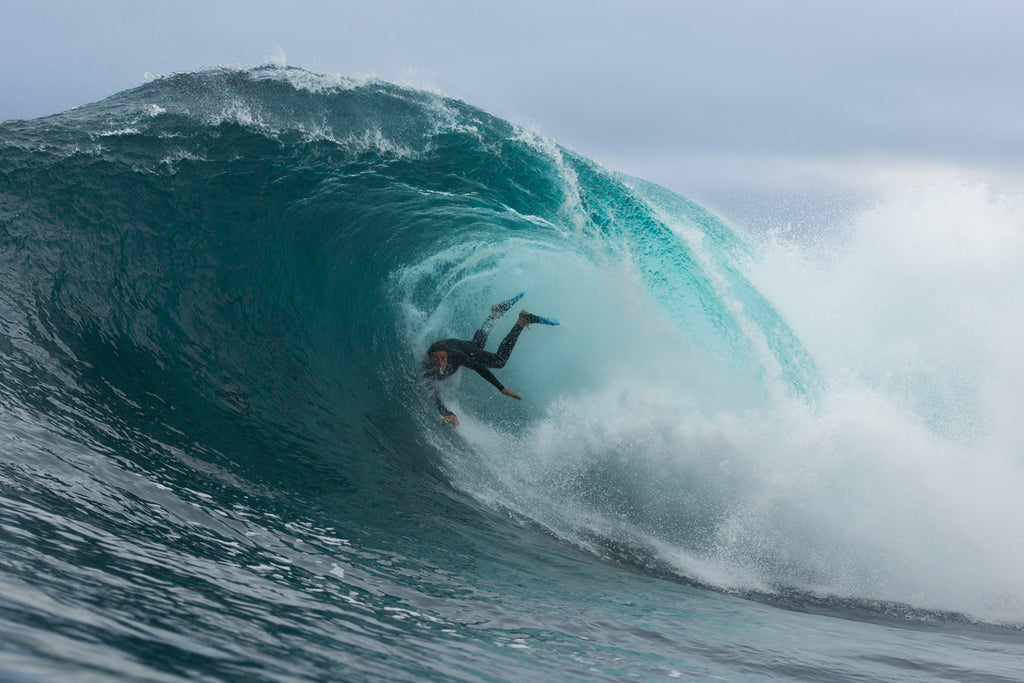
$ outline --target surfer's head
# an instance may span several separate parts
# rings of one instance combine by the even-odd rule
[[[429,364],[443,374],[448,362],[448,346],[443,342],[436,342],[428,348],[427,353]]]

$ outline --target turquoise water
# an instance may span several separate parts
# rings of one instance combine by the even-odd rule
[[[842,259],[796,255],[790,245],[749,238],[691,201],[636,178],[625,177],[465,103],[380,82],[356,82],[293,69],[257,68],[176,75],[55,116],[0,125],[0,674],[8,680],[760,680],[1015,680],[1021,678],[1024,612],[1021,439],[1013,419],[1021,373],[1008,350],[1017,329],[960,316],[953,327],[927,295],[939,257],[882,240],[889,218],[872,214]],[[525,289],[524,307],[561,320],[559,328],[528,328],[499,378],[525,399],[514,403],[469,372],[445,382],[445,401],[461,417],[458,431],[440,422],[416,371],[423,351],[434,338],[471,335],[493,303]],[[1020,226],[998,211],[982,218],[1012,255]],[[894,284],[920,294],[910,309],[877,301],[875,288]],[[909,215],[935,232],[931,215],[909,200]],[[885,268],[901,248],[916,255]],[[993,272],[986,251],[972,267]]]

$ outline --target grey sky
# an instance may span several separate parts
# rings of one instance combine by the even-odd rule
[[[1012,187],[1024,170],[1024,0],[818,0],[689,2],[568,0],[502,2],[447,0],[197,2],[0,0],[0,119],[38,117],[92,101],[144,82],[147,73],[164,74],[219,65],[249,66],[284,56],[289,65],[352,77],[370,76],[436,89],[533,128],[617,170],[640,175],[728,209],[737,196],[757,187],[764,202],[776,192],[813,194],[866,183],[878,165],[912,170],[949,163],[980,170]]]

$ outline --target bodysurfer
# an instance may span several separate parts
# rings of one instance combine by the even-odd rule
[[[446,339],[434,343],[427,349],[427,358],[423,363],[423,377],[435,383],[432,387],[434,401],[439,412],[443,418],[454,425],[460,425],[457,416],[444,406],[437,390],[436,383],[450,377],[462,366],[472,369],[494,386],[503,394],[517,400],[522,400],[518,394],[503,386],[490,370],[504,367],[522,331],[530,324],[559,325],[557,321],[535,315],[525,310],[521,311],[515,324],[500,344],[496,353],[485,351],[485,346],[490,332],[497,319],[504,315],[524,294],[520,293],[514,297],[491,307],[491,313],[474,335],[472,340]]]

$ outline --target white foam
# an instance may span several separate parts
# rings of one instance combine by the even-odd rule
[[[831,387],[818,411],[805,416],[781,413],[769,418],[772,436],[759,449],[775,481],[790,481],[791,488],[764,485],[751,506],[730,521],[737,537],[723,545],[739,556],[759,533],[787,546],[795,567],[831,593],[903,601],[921,607],[957,610],[980,617],[1024,622],[1024,478],[1024,367],[1019,350],[1024,337],[1024,270],[1024,202],[1019,195],[994,195],[987,186],[960,173],[944,173],[915,184],[894,186],[883,202],[852,221],[848,230],[830,241],[811,246],[775,241],[753,277],[808,346]]]
[[[758,288],[780,310],[822,369],[826,385],[820,402],[810,406],[775,396],[766,404],[748,397],[742,380],[670,325],[650,301],[627,263],[601,268],[564,255],[521,251],[507,257],[488,276],[487,285],[516,291],[515,278],[543,294],[529,308],[562,319],[563,327],[545,330],[541,347],[529,346],[540,333],[531,329],[502,373],[502,381],[524,396],[524,405],[508,406],[467,380],[457,392],[480,415],[465,415],[460,432],[473,448],[472,456],[450,455],[454,483],[487,503],[538,522],[565,538],[603,554],[601,539],[648,549],[689,577],[724,587],[764,589],[780,585],[858,599],[898,601],[922,608],[958,611],[982,619],[1024,624],[1024,426],[1024,364],[1020,350],[1024,337],[1024,205],[1019,197],[992,195],[985,186],[954,176],[939,184],[897,190],[827,246],[774,242],[751,274]],[[529,421],[530,428],[509,435],[501,425],[508,413]],[[455,278],[464,287],[483,286]],[[469,298],[488,300],[489,291]]]

